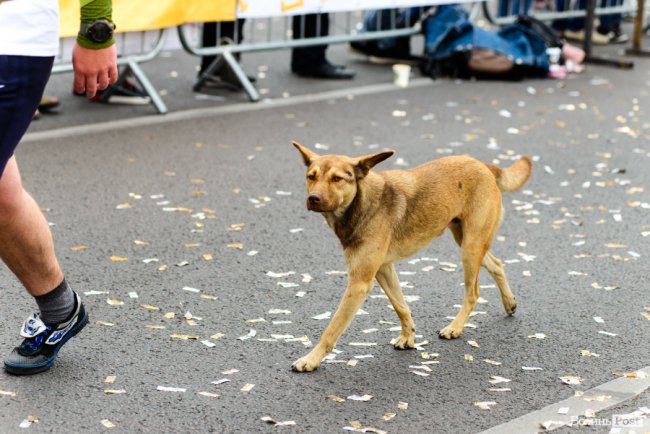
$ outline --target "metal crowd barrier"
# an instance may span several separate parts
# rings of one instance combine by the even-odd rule
[[[645,2],[645,0],[637,0],[637,8],[634,29],[633,43],[631,48],[625,51],[627,54],[646,57],[650,56],[650,52],[642,48],[642,36],[650,30],[650,24],[644,25],[644,18],[647,12]]]
[[[497,25],[512,23],[519,14],[529,15],[546,22],[575,18],[585,18],[587,14],[586,1],[582,0],[485,0],[483,4],[483,14],[490,23]],[[636,7],[630,0],[597,0],[594,12],[596,16],[615,14],[628,14],[636,11]]]
[[[392,10],[390,25],[379,30],[359,32],[357,27],[368,11],[359,11],[329,14],[329,34],[325,36],[306,37],[303,33],[294,38],[292,27],[293,17],[259,18],[245,21],[241,19],[227,23],[209,23],[217,29],[210,41],[206,42],[201,32],[201,24],[189,24],[178,26],[179,39],[184,49],[190,54],[210,59],[209,64],[200,75],[193,89],[199,91],[210,75],[226,64],[232,71],[251,101],[258,101],[260,97],[257,91],[238,63],[238,54],[250,52],[304,47],[325,44],[337,44],[386,38],[418,35],[421,30],[420,22],[406,28],[398,25],[398,10]],[[617,13],[624,14],[633,13],[635,9],[630,0],[485,0],[472,3],[464,3],[470,11],[470,20],[476,20],[481,9],[486,20],[494,25],[501,25],[513,22],[518,14],[526,13],[543,21],[549,21],[581,17],[594,13],[599,16]],[[316,35],[320,34],[320,21],[317,22]],[[432,9],[433,5],[422,7],[421,11]],[[637,13],[637,24],[644,18]],[[381,28],[378,21],[376,28]]]
[[[164,114],[168,112],[166,105],[140,66],[140,64],[154,59],[161,51],[164,45],[166,37],[165,29],[151,31],[120,33],[115,35],[118,52],[117,65],[121,67],[120,76],[116,84],[105,91],[104,97],[109,98],[114,89],[124,85],[124,81],[132,74],[141,86],[144,92],[159,113]],[[59,55],[55,57],[55,62],[52,73],[61,73],[74,71],[71,59],[72,48],[75,38],[66,38],[61,40]]]
[[[636,0],[636,6],[632,0],[485,0],[483,4],[483,14],[488,21],[496,25],[501,25],[513,22],[519,14],[525,14],[547,22],[576,18],[584,18],[584,28],[585,38],[583,42],[583,48],[586,54],[585,62],[596,64],[614,66],[620,68],[629,69],[633,68],[634,63],[626,60],[592,56],[592,35],[595,28],[595,18],[618,14],[622,15],[629,14],[635,15],[635,23],[631,49],[626,50],[626,54],[640,56],[650,56],[649,52],[641,49],[641,40],[644,32],[642,28],[645,14],[644,0]]]
[[[193,55],[203,57],[214,57],[209,66],[203,71],[194,87],[196,91],[201,88],[208,77],[225,64],[229,66],[251,101],[259,101],[259,94],[235,58],[241,53],[305,47],[324,44],[328,45],[395,37],[408,37],[420,34],[421,30],[418,22],[408,27],[398,27],[398,11],[393,9],[390,13],[389,26],[380,30],[358,32],[358,25],[368,11],[358,11],[329,14],[329,34],[325,36],[307,36],[304,32],[305,15],[295,18],[303,21],[299,28],[303,29],[303,33],[294,38],[292,27],[294,17],[281,17],[257,19],[241,20],[228,23],[216,23],[216,44],[208,45],[202,44],[201,25],[178,25],[179,38],[184,50]],[[314,34],[320,35],[322,16],[318,16]],[[469,6],[474,16],[478,11],[478,3]],[[225,26],[234,26],[234,29],[228,28],[228,37],[223,37]],[[420,7],[421,14],[432,6]],[[376,28],[382,28],[377,21]]]
[[[399,10],[390,10],[389,24],[380,25],[378,16],[375,30],[359,32],[359,25],[369,11],[360,10],[351,12],[327,14],[329,21],[329,32],[327,36],[306,36],[304,21],[300,27],[304,32],[294,38],[292,27],[293,17],[260,18],[213,23],[216,29],[212,43],[204,44],[202,30],[204,24],[186,24],[177,27],[179,39],[184,49],[192,55],[211,59],[193,87],[198,91],[208,78],[225,63],[232,71],[251,101],[259,101],[260,95],[237,61],[239,54],[244,53],[375,40],[386,38],[411,37],[421,33],[420,22],[404,27],[399,24]],[[512,22],[518,14],[529,10],[528,14],[544,21],[588,16],[586,9],[576,9],[576,5],[597,1],[597,5],[608,2],[610,6],[595,7],[594,13],[599,16],[616,13],[628,14],[635,11],[635,7],[626,0],[484,0],[472,3],[468,0],[463,0],[470,13],[470,19],[476,21],[481,8],[485,19],[496,26]],[[118,65],[123,67],[117,85],[122,85],[130,72],[135,77],[160,115],[169,110],[139,64],[155,59],[165,45],[166,29],[152,31],[121,33],[116,34],[118,50]],[[61,52],[56,58],[53,73],[69,72],[73,70],[70,55],[75,39],[70,38],[61,40]],[[643,54],[640,45],[640,36],[644,10],[644,0],[637,0],[638,5],[634,43],[634,54]],[[433,5],[419,8],[420,15],[424,18]],[[318,18],[314,34],[321,35],[322,23]],[[552,10],[557,1],[567,6],[562,10]],[[542,1],[546,7],[539,7]],[[299,21],[306,16],[298,16]]]

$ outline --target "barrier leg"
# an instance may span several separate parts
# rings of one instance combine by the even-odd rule
[[[615,59],[592,56],[591,52],[592,50],[592,33],[594,30],[595,10],[596,6],[596,0],[586,0],[585,37],[583,48],[586,54],[584,63],[596,64],[606,66],[612,66],[624,69],[632,69],[634,65],[633,62],[621,59]]]
[[[136,78],[142,86],[147,95],[151,98],[152,103],[160,115],[161,114],[166,114],[168,110],[165,104],[152,84],[149,80],[144,72],[140,67],[137,62],[130,60],[128,62],[128,67],[133,73]]]
[[[196,83],[194,84],[193,89],[196,93],[200,91],[204,85],[206,80],[209,76],[214,75],[215,71],[219,70],[223,65],[225,61],[222,55],[218,55],[210,64],[199,76]]]
[[[634,55],[639,56],[650,56],[650,52],[642,49],[641,44],[642,37],[645,32],[648,28],[643,28],[643,20],[645,4],[645,0],[637,0],[637,10],[635,20],[635,29],[633,39],[633,45],[631,49],[626,50],[626,54]]]
[[[252,102],[257,102],[260,98],[259,94],[256,89],[252,84],[238,62],[230,51],[225,51],[223,54],[223,58],[236,76],[241,84],[244,90],[247,94],[249,98]]]
[[[584,27],[585,34],[585,38],[583,44],[583,49],[586,55],[586,58],[590,58],[592,53],[592,35],[594,30],[595,10],[596,4],[596,0],[586,0],[586,6],[585,29]]]

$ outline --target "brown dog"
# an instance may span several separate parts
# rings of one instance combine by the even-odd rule
[[[414,348],[415,327],[409,308],[404,300],[394,263],[416,253],[449,228],[460,247],[464,273],[465,293],[463,305],[454,320],[438,333],[441,338],[452,339],[460,336],[479,296],[478,277],[480,266],[485,267],[496,282],[507,314],[512,315],[516,308],[516,302],[506,279],[502,263],[488,251],[502,217],[502,191],[511,192],[521,187],[531,175],[532,163],[528,157],[522,157],[506,170],[465,156],[452,156],[429,162],[410,170],[371,171],[374,166],[393,155],[393,150],[356,158],[337,155],[320,156],[294,141],[293,145],[299,150],[307,167],[307,209],[321,213],[341,242],[348,270],[348,285],[339,307],[319,342],[310,353],[293,363],[294,371],[313,371],[333,348],[372,289],[375,277],[389,299],[401,322],[401,333],[394,343],[396,349]]]

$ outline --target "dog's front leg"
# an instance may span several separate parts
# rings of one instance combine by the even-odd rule
[[[295,371],[302,372],[309,372],[317,369],[323,359],[334,347],[338,339],[345,330],[350,324],[355,315],[361,307],[372,287],[373,278],[360,280],[351,275],[349,283],[342,300],[330,323],[324,332],[319,342],[310,353],[294,362],[291,368]]]
[[[402,350],[414,348],[415,336],[415,325],[411,315],[410,309],[405,301],[398,277],[394,267],[391,263],[382,266],[377,273],[376,278],[382,288],[389,299],[399,318],[401,323],[401,332],[400,337],[396,338],[393,345],[397,349]]]

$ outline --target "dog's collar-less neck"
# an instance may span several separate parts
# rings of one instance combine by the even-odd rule
[[[337,218],[332,212],[330,217],[333,221],[333,225],[328,221],[344,248],[353,246],[360,242],[361,239],[356,232],[356,228],[361,227],[360,221],[371,219],[375,213],[377,208],[378,200],[383,191],[385,183],[383,179],[370,171],[367,176],[357,182],[357,192],[354,198],[343,214]],[[375,183],[377,188],[372,188],[368,183]],[[369,197],[369,192],[374,192],[373,197]],[[361,208],[365,212],[358,212]]]

